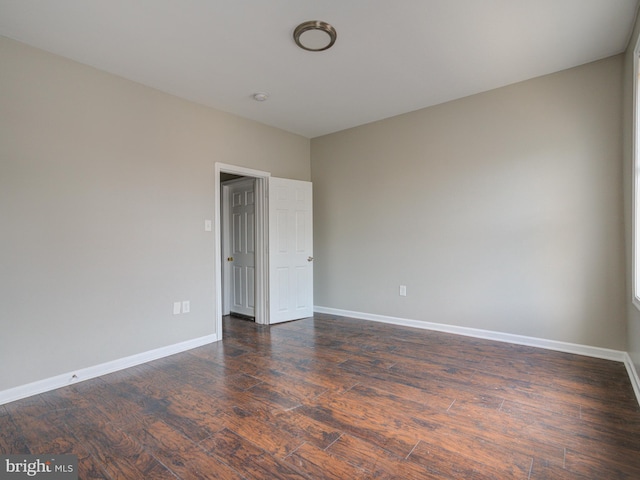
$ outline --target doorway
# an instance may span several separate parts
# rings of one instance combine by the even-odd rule
[[[251,177],[243,177],[224,173],[221,177],[222,191],[222,265],[223,269],[222,282],[222,309],[225,316],[231,314],[235,316],[255,321],[255,247],[256,243],[255,194],[255,179]]]
[[[254,297],[254,319],[257,324],[268,324],[268,285],[267,248],[268,240],[266,236],[268,232],[266,227],[267,213],[266,195],[268,181],[270,173],[221,163],[215,163],[215,197],[214,220],[215,250],[215,270],[214,285],[215,291],[214,306],[216,330],[218,337],[222,340],[223,292],[223,270],[222,266],[226,259],[223,255],[223,233],[222,210],[223,190],[222,179],[234,178],[229,176],[243,177],[254,181],[255,221],[255,236]]]
[[[215,163],[214,241],[215,245],[214,309],[217,335],[222,339],[223,287],[223,266],[227,259],[223,254],[222,190],[221,177],[227,174],[253,179],[254,184],[255,220],[255,323],[266,325],[309,317],[313,314],[312,184],[305,181],[271,177],[270,173],[219,163]]]

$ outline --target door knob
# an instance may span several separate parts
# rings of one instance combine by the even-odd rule
[[[233,257],[228,257],[227,260],[228,262],[232,262],[234,259]]]
[[[309,256],[307,260],[309,261],[307,262],[311,262],[315,259],[311,256]]]

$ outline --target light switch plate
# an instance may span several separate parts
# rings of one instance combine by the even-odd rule
[[[187,300],[182,302],[182,313],[189,313],[190,311],[190,301]]]
[[[181,312],[181,302],[174,302],[173,305],[173,314],[176,315],[180,314]]]
[[[212,231],[212,221],[210,220],[205,220],[204,225],[205,231],[209,232]]]

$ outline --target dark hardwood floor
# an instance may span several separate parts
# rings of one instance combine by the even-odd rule
[[[226,479],[392,479],[640,479],[640,409],[622,363],[478,339],[316,314],[314,318],[268,327],[242,320],[225,318],[225,340],[153,362],[12,403],[0,407],[0,453],[78,454],[81,479],[221,478]]]

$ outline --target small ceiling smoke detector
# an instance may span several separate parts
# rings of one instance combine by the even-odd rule
[[[335,42],[337,37],[337,33],[333,26],[325,22],[315,20],[304,22],[297,26],[294,31],[293,36],[296,43],[300,48],[310,51],[321,51],[329,49]]]
[[[265,92],[256,92],[258,93],[254,93],[253,96],[254,100],[258,101],[259,102],[263,102],[267,100],[269,96],[269,94]]]

